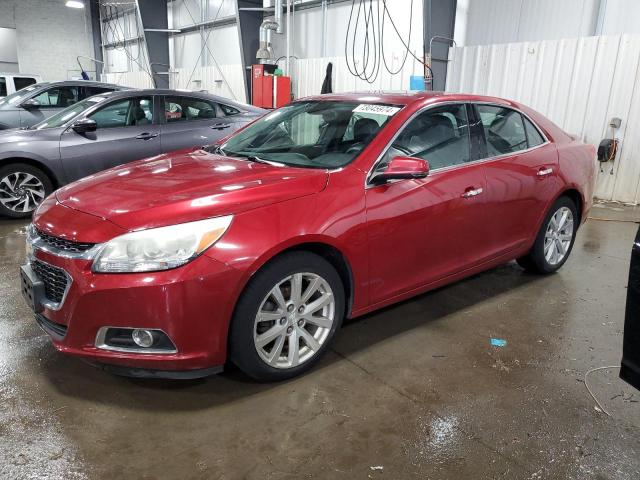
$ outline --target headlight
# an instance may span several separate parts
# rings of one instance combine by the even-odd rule
[[[199,221],[139,231],[126,234],[107,242],[95,259],[93,265],[93,271],[106,273],[113,272],[143,272],[165,270],[177,267],[187,263],[203,252],[221,238],[231,223],[233,216],[225,216]]]

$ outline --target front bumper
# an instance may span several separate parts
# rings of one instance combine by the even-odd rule
[[[61,352],[83,358],[91,363],[105,365],[105,369],[121,375],[172,378],[192,378],[219,372],[226,359],[227,331],[241,275],[239,271],[204,255],[179,268],[160,272],[121,274],[98,274],[91,272],[91,260],[64,258],[43,250],[33,250],[33,258],[62,269],[67,273],[71,281],[63,301],[56,306],[44,301],[37,321],[50,336],[55,348]],[[99,328],[107,327],[159,329],[166,333],[177,348],[175,353],[143,353],[105,350],[96,346],[96,338]]]

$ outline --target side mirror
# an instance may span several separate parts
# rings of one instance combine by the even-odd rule
[[[40,103],[37,100],[33,99],[28,99],[26,100],[20,104],[20,107],[28,110],[32,109],[36,109],[40,107]]]
[[[419,158],[404,156],[395,156],[389,163],[384,170],[375,175],[372,179],[372,183],[379,184],[385,183],[390,180],[401,179],[415,179],[428,177],[429,171],[429,165],[427,161]]]
[[[95,132],[97,129],[97,124],[95,120],[86,118],[75,121],[71,126],[71,127],[75,132],[80,133]]]

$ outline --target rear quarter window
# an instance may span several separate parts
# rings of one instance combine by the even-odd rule
[[[241,113],[242,112],[238,109],[234,107],[227,105],[223,104],[219,104],[219,105],[225,116],[231,116],[236,115]]]
[[[545,141],[537,128],[525,117],[523,117],[528,144],[529,148],[531,148],[543,144]]]

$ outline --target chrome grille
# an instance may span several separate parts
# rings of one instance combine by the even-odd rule
[[[92,243],[78,242],[67,240],[62,238],[49,235],[40,230],[36,230],[37,235],[43,243],[58,250],[73,253],[82,253],[92,248],[96,244]]]
[[[45,294],[48,300],[55,303],[62,303],[68,283],[68,278],[64,270],[53,266],[38,260],[34,260],[31,264],[32,269],[39,279],[44,283],[45,289]]]

